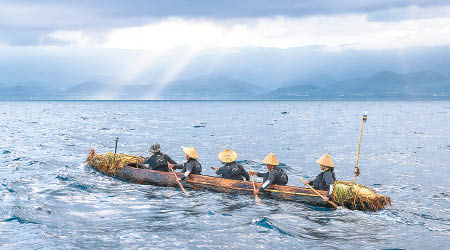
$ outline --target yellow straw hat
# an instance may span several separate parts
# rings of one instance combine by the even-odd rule
[[[195,148],[196,147],[183,147],[183,152],[191,158],[196,159],[200,158],[199,157],[197,152]]]
[[[331,156],[327,153],[325,154],[320,158],[316,161],[316,163],[329,167],[333,167],[334,169],[334,164],[333,164]]]
[[[218,158],[221,162],[226,163],[230,163],[236,161],[238,154],[235,152],[229,149],[227,149],[222,151],[218,154]]]
[[[279,162],[273,152],[269,153],[262,161],[262,163],[270,165],[274,165],[275,166],[279,165]]]

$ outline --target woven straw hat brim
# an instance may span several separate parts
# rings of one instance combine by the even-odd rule
[[[262,163],[270,165],[278,166],[280,164],[275,155],[273,154],[275,153],[269,153],[262,161]]]
[[[195,148],[196,147],[183,147],[183,152],[191,158],[196,159],[200,158],[199,157],[199,156]]]
[[[225,150],[220,152],[218,156],[218,158],[221,162],[226,163],[230,163],[236,161],[238,154],[231,150],[227,149]]]
[[[334,164],[330,155],[328,154],[326,154],[324,155],[315,162],[319,164],[321,165],[324,165],[325,166],[334,168]]]
[[[161,152],[160,148],[159,150],[155,149],[150,149],[150,152],[153,153],[157,153]]]

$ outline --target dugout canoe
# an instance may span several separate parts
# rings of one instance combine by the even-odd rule
[[[108,173],[101,168],[97,168],[94,164],[88,164],[93,168],[107,175],[116,177],[128,181],[139,184],[143,184],[170,187],[179,187],[175,177],[172,172],[167,172],[138,168],[127,165],[116,169],[115,173]],[[253,187],[252,182],[228,179],[204,175],[198,175],[192,174],[184,181],[182,181],[183,186],[188,189],[201,190],[208,190],[220,192],[248,194],[253,196]],[[294,186],[289,186],[271,185],[267,191],[259,193],[259,197],[291,201],[303,203],[311,205],[324,207],[333,208],[328,202],[324,202],[322,198],[307,188],[303,188]],[[256,188],[258,188],[263,184],[255,182]],[[179,178],[183,175],[180,172],[176,174]],[[326,191],[318,191],[326,196]]]
[[[165,172],[139,168],[136,166],[142,166],[145,161],[145,157],[122,154],[110,153],[96,154],[94,149],[91,149],[85,163],[99,171],[107,175],[116,177],[121,179],[140,184],[148,184],[162,186],[178,187],[177,179],[172,172]],[[369,187],[351,182],[337,180],[334,185],[333,198],[333,202],[339,205],[353,210],[370,211],[379,211],[391,205],[391,199],[387,196],[378,193]],[[191,175],[182,184],[187,188],[201,190],[211,190],[220,192],[235,193],[244,193],[249,195],[253,195],[253,183],[248,181],[234,180],[204,175]],[[293,186],[286,186],[272,185],[258,196],[293,201],[317,206],[333,208],[331,204],[323,201],[322,196],[326,195],[326,191],[317,190],[320,195],[314,193],[311,189]],[[176,172],[176,176],[179,178],[183,175]],[[255,183],[257,189],[262,183]]]

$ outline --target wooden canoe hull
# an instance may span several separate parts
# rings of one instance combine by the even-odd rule
[[[250,195],[254,195],[252,182],[228,179],[203,175],[196,175],[192,174],[182,183],[185,188],[200,190],[211,190],[220,192],[235,193],[245,193]],[[134,183],[160,186],[179,187],[173,172],[165,172],[153,170],[136,168],[128,166],[123,166],[125,167],[117,169],[115,175],[108,174]],[[266,191],[259,193],[259,197],[264,197],[297,202],[304,203],[310,205],[333,208],[328,202],[324,202],[321,197],[313,193],[310,189],[292,186],[271,185],[269,189],[273,191]],[[255,182],[256,188],[260,188],[261,184]],[[326,195],[326,191],[318,191],[324,195]],[[180,173],[176,173],[179,178],[183,175]],[[96,169],[102,172],[100,169]]]

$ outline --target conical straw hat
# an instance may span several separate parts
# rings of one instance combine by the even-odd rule
[[[150,147],[149,151],[152,153],[157,153],[161,151],[161,149],[160,145],[161,144],[155,143]]]
[[[218,158],[221,162],[225,163],[229,163],[233,162],[237,159],[238,155],[237,153],[229,149],[225,149],[227,150],[224,150],[218,154]]]
[[[262,163],[270,165],[274,165],[275,166],[279,165],[279,162],[273,152],[269,153],[262,161]]]
[[[327,153],[328,154],[325,154],[320,158],[316,161],[317,163],[328,167],[333,167],[334,169],[334,164],[333,164],[331,156]]]
[[[196,147],[183,147],[183,152],[191,158],[196,159],[200,158],[199,157],[197,152],[195,148]]]

